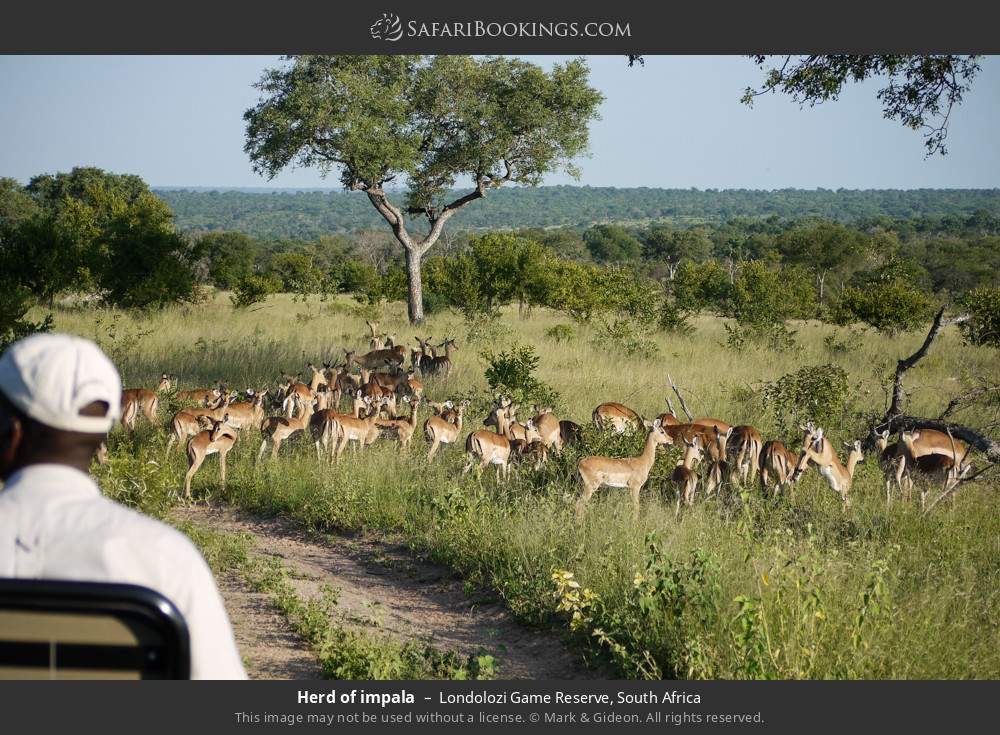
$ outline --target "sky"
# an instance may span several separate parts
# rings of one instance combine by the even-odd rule
[[[689,188],[1000,188],[1000,57],[987,57],[965,100],[952,114],[947,155],[925,159],[922,135],[882,117],[877,80],[849,86],[838,101],[804,109],[782,94],[759,97],[751,110],[739,102],[744,88],[760,83],[764,73],[744,56],[647,56],[645,67],[629,68],[624,55],[588,57],[592,84],[606,96],[598,120],[591,125],[590,156],[579,161],[583,176],[578,181],[561,172],[550,175],[544,183],[599,186]],[[141,176],[152,186],[249,187],[338,187],[336,176],[324,179],[313,169],[286,171],[270,181],[254,173],[243,149],[245,129],[241,114],[259,98],[253,85],[264,69],[282,63],[273,56],[0,56],[0,174],[26,182],[31,176],[88,165]],[[562,57],[526,57],[547,67]]]

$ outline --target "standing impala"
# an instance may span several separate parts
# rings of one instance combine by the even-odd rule
[[[913,485],[912,470],[928,475],[938,475],[944,478],[944,492],[950,491],[969,470],[970,466],[964,463],[969,451],[968,446],[947,433],[929,429],[914,430],[901,432],[900,439],[905,451],[905,480],[908,494]],[[926,487],[921,487],[921,506],[924,507],[927,493]]]
[[[429,462],[433,459],[441,444],[453,444],[457,442],[463,423],[463,415],[467,404],[463,401],[456,409],[456,419],[454,423],[446,420],[441,416],[430,416],[424,423],[424,433],[431,445],[427,458]]]
[[[426,374],[433,374],[444,373],[445,377],[449,377],[453,363],[453,353],[458,350],[454,339],[448,338],[441,346],[445,351],[445,355],[432,357],[421,361],[421,371]]]
[[[257,456],[258,462],[265,452],[268,442],[272,443],[271,459],[275,460],[282,443],[296,436],[308,428],[313,410],[313,401],[310,397],[307,401],[301,402],[299,415],[290,417],[286,416],[273,416],[264,419],[261,425],[262,442]]]
[[[312,363],[310,362],[306,364],[312,374],[309,386],[309,388],[314,394],[318,391],[319,387],[328,385],[327,371],[332,367],[324,362],[323,369],[318,368]]]
[[[843,445],[850,450],[846,466],[840,461],[831,443],[825,436],[822,427],[807,432],[801,453],[791,480],[797,481],[807,468],[809,462],[813,462],[830,487],[841,496],[845,510],[849,505],[849,492],[852,485],[856,465],[864,461],[860,439]]]
[[[188,469],[185,475],[184,484],[184,493],[187,500],[191,500],[191,480],[201,466],[208,455],[219,453],[221,486],[224,490],[226,483],[226,457],[234,445],[237,439],[236,431],[228,425],[229,416],[225,413],[221,419],[214,420],[210,429],[201,431],[191,438],[187,446]]]
[[[338,461],[348,443],[352,443],[352,452],[357,453],[358,449],[367,447],[379,437],[379,430],[376,424],[382,402],[364,396],[367,412],[366,417],[352,417],[341,415],[336,418],[333,423],[334,435],[338,443],[335,456]]]
[[[646,482],[655,459],[656,446],[668,444],[670,440],[658,420],[654,420],[647,435],[643,451],[639,456],[627,458],[614,458],[599,456],[589,456],[580,460],[577,470],[584,488],[577,504],[577,514],[582,514],[586,503],[597,489],[602,486],[629,488],[635,513],[638,517],[640,491]]]
[[[203,399],[203,405],[198,407],[182,409],[175,413],[171,421],[171,434],[168,440],[167,449],[168,454],[175,442],[179,450],[184,439],[197,433],[202,430],[202,420],[212,421],[219,420],[227,411],[230,395],[219,397],[213,405],[209,405],[207,397]]]
[[[245,401],[229,404],[227,411],[229,418],[228,425],[237,430],[241,430],[251,427],[259,428],[264,418],[266,397],[269,391],[265,390],[252,392],[252,401]]]
[[[774,496],[777,497],[785,486],[791,486],[797,460],[797,456],[792,452],[780,441],[774,440],[765,443],[761,450],[759,458],[760,481],[762,490],[765,494],[773,481],[774,485]]]
[[[532,420],[537,429],[541,440],[545,445],[547,449],[553,450],[557,455],[561,454],[564,441],[562,434],[560,422],[555,416],[550,408],[541,409],[536,405],[534,408],[536,414]]]
[[[376,423],[384,436],[397,440],[400,451],[408,448],[417,424],[417,414],[420,403],[420,398],[410,399],[408,395],[402,398],[404,403],[410,403],[411,407],[409,417],[405,419],[377,420]]]
[[[332,461],[336,447],[336,420],[345,414],[339,414],[336,408],[325,408],[314,412],[310,418],[310,428],[317,452],[317,459],[322,459],[321,447],[329,452]],[[348,394],[353,400],[353,408],[352,413],[346,416],[357,418],[361,418],[361,411],[365,409],[370,402],[365,399],[360,390],[348,390]]]
[[[694,501],[699,477],[695,468],[702,456],[702,435],[696,435],[692,439],[682,438],[685,448],[685,452],[681,462],[675,468],[671,475],[671,481],[675,487],[677,500],[676,501],[675,515],[679,515],[682,497],[686,506],[692,506]]]
[[[748,425],[740,425],[732,428],[732,433],[727,444],[727,451],[730,455],[735,454],[733,469],[742,484],[753,483],[756,479],[762,448],[762,438],[760,433],[755,427]]]

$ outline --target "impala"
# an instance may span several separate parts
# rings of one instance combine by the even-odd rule
[[[552,449],[557,455],[561,454],[563,444],[563,440],[560,422],[553,414],[551,408],[540,409],[537,405],[533,407],[536,414],[532,420],[537,429],[541,439],[547,449]]]
[[[315,397],[314,393],[309,386],[299,381],[297,376],[292,376],[286,373],[282,372],[282,380],[285,382],[280,386],[283,390],[282,410],[284,411],[287,418],[293,418],[296,407],[303,407],[307,404],[311,404]]]
[[[767,442],[762,446],[759,458],[760,481],[762,490],[765,494],[773,481],[774,485],[774,496],[778,495],[785,486],[789,486],[794,482],[793,478],[797,457],[781,441],[773,440]]]
[[[886,500],[887,506],[891,501],[892,488],[894,484],[900,492],[900,496],[908,499],[912,488],[909,476],[906,472],[906,450],[901,440],[889,445],[889,437],[890,433],[888,429],[876,434],[876,445],[879,451],[879,465],[883,473],[886,492]]]
[[[322,370],[317,368],[312,362],[307,363],[307,368],[313,373],[308,388],[314,393],[318,390],[321,385],[328,385],[327,370],[329,370],[330,366],[324,363]]]
[[[603,431],[609,428],[621,435],[644,427],[644,422],[641,416],[633,410],[619,403],[613,402],[606,402],[596,407],[592,413],[592,419],[598,430]]]
[[[136,417],[141,412],[151,424],[155,424],[157,420],[158,396],[154,391],[141,388],[123,390],[121,400],[121,421],[124,427],[130,432],[134,430]]]
[[[191,438],[187,445],[188,469],[185,475],[184,484],[185,499],[191,500],[191,479],[201,466],[208,455],[219,453],[221,486],[224,490],[226,483],[226,457],[234,445],[237,439],[236,433],[228,423],[229,416],[224,414],[221,419],[214,420],[210,429],[201,431]]]
[[[402,398],[404,403],[411,403],[410,416],[405,419],[377,420],[376,423],[385,437],[397,440],[400,450],[408,448],[417,424],[417,415],[420,399],[416,398],[411,401],[407,395]]]
[[[456,413],[456,419],[454,423],[446,420],[441,416],[430,416],[424,423],[424,432],[427,439],[431,444],[427,457],[428,461],[432,460],[441,444],[453,444],[457,442],[463,423],[463,415],[467,403],[464,402],[454,409]]]
[[[227,411],[229,418],[228,425],[237,430],[241,430],[251,426],[259,428],[264,418],[266,397],[269,391],[265,390],[252,392],[252,400],[229,404]]]
[[[265,418],[261,424],[262,443],[256,459],[259,461],[263,455],[269,441],[272,443],[271,460],[276,459],[279,450],[282,443],[296,436],[310,426],[310,421],[313,410],[313,402],[311,397],[303,402],[295,397],[295,402],[300,404],[300,411],[298,416],[274,416]]]
[[[583,491],[577,503],[577,514],[582,514],[585,505],[594,492],[603,485],[611,487],[627,487],[630,491],[635,514],[638,515],[640,490],[646,482],[655,459],[655,451],[657,446],[669,443],[669,438],[658,420],[654,420],[648,432],[642,453],[636,457],[624,458],[614,458],[599,456],[589,456],[579,460],[578,473],[583,485]]]
[[[454,339],[448,338],[441,346],[445,351],[445,355],[441,356],[436,356],[421,361],[421,371],[426,374],[437,374],[443,372],[446,378],[450,375],[453,363],[452,357],[454,352],[458,350]]]
[[[843,445],[850,450],[846,466],[840,461],[831,443],[825,436],[823,428],[816,428],[811,431],[807,430],[805,440],[792,477],[792,481],[798,481],[810,462],[817,465],[818,470],[832,489],[841,496],[845,510],[849,505],[849,494],[857,464],[864,461],[860,439]]]
[[[468,461],[463,471],[463,475],[471,470],[478,459],[478,467],[480,472],[493,463],[496,467],[498,481],[502,475],[505,480],[509,475],[509,464],[514,447],[523,448],[536,441],[540,441],[538,433],[533,423],[530,419],[523,427],[523,438],[514,438],[511,432],[512,424],[507,424],[508,432],[506,436],[487,430],[481,430],[470,433],[466,441],[466,451],[468,455]]]
[[[365,324],[369,327],[370,333],[370,350],[378,350],[383,349],[384,343],[379,335],[378,330],[379,324],[378,322],[372,323],[366,320]]]
[[[345,360],[348,367],[352,363],[369,370],[375,370],[382,367],[391,367],[395,368],[401,365],[405,358],[405,349],[401,345],[388,349],[381,349],[373,350],[359,357],[354,351],[346,351]]]
[[[203,403],[207,400],[210,402],[215,400],[221,396],[224,392],[224,387],[222,381],[216,381],[216,387],[209,389],[198,389],[176,392],[176,399],[184,401],[193,401],[199,404]]]
[[[689,440],[684,437],[685,452],[681,462],[676,466],[671,475],[671,481],[675,486],[677,495],[675,515],[679,515],[682,497],[686,506],[693,506],[699,477],[695,468],[702,456],[702,436],[698,435]]]
[[[706,448],[710,461],[706,483],[706,497],[712,496],[715,490],[729,473],[729,465],[727,461],[727,444],[733,432],[733,427],[723,432],[716,427],[712,428]]]
[[[945,493],[953,489],[971,468],[965,461],[969,451],[968,446],[947,433],[929,429],[922,429],[900,432],[900,439],[905,449],[905,456],[907,492],[913,486],[911,467],[924,474],[943,476]],[[921,508],[925,505],[927,491],[926,487],[921,487]]]
[[[721,432],[725,432],[733,428],[731,424],[721,420],[712,418],[700,418],[692,421],[691,424],[699,426],[705,426],[711,428],[716,428]]]
[[[175,441],[179,450],[184,439],[197,433],[202,430],[202,420],[212,421],[218,420],[221,415],[225,414],[228,401],[231,396],[219,397],[214,405],[209,405],[207,396],[203,401],[203,405],[198,407],[182,409],[175,413],[171,421],[171,432],[166,449],[168,454]]]
[[[368,412],[365,418],[340,415],[335,418],[333,422],[334,437],[338,441],[335,456],[338,461],[348,443],[352,442],[352,452],[357,453],[359,447],[364,448],[373,443],[379,437],[379,431],[376,422],[381,407],[379,402],[373,400],[369,397],[363,397]]]
[[[741,483],[745,484],[755,482],[762,449],[762,438],[760,433],[755,427],[748,425],[740,425],[733,428],[727,444],[727,453],[736,455],[733,467]]]
[[[336,446],[335,430],[335,423],[338,418],[345,415],[338,413],[337,409],[324,408],[313,413],[310,418],[310,427],[317,451],[317,459],[321,459],[321,444],[324,450],[328,450],[332,460]],[[361,412],[369,403],[359,391],[348,391],[349,396],[353,399],[353,409],[352,414],[346,414],[350,417],[360,418]]]

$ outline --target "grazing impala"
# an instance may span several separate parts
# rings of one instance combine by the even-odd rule
[[[581,425],[569,420],[559,420],[560,434],[563,446],[578,443],[582,430]]]
[[[785,486],[791,486],[797,458],[781,441],[773,440],[765,443],[761,450],[759,458],[760,481],[762,490],[765,495],[772,482],[774,485],[774,497],[778,496]]]
[[[598,430],[603,431],[609,428],[618,434],[622,434],[637,430],[645,426],[642,417],[633,410],[619,403],[613,402],[606,402],[596,407],[592,413],[592,419]]]
[[[741,483],[747,484],[755,481],[759,465],[762,448],[762,438],[759,431],[755,427],[748,425],[740,425],[733,428],[727,444],[727,453],[731,455],[735,454],[735,459],[732,466]]]
[[[675,468],[671,475],[671,481],[675,486],[677,498],[676,502],[675,515],[679,515],[682,497],[686,506],[693,506],[699,477],[695,468],[702,458],[702,435],[696,435],[692,439],[682,438],[685,448],[685,452],[681,462]]]
[[[353,363],[364,369],[373,370],[384,367],[397,368],[405,361],[405,348],[401,345],[388,349],[373,350],[359,357],[354,351],[346,351],[345,362],[348,367]]]
[[[298,416],[273,416],[264,419],[261,425],[262,442],[257,456],[258,462],[265,452],[268,442],[272,443],[271,459],[275,460],[282,443],[298,435],[310,426],[310,421],[313,410],[313,402],[312,397],[302,402],[295,396],[294,401],[301,404]]]
[[[816,428],[810,431],[805,426],[806,432],[805,440],[792,477],[792,481],[798,481],[810,462],[816,464],[819,471],[831,488],[841,496],[845,510],[849,505],[849,494],[857,464],[864,461],[860,439],[843,445],[850,449],[846,466],[840,461],[831,443],[825,436],[823,428]]]
[[[199,404],[203,404],[206,400],[210,402],[214,401],[222,395],[225,391],[222,381],[216,381],[216,387],[209,389],[198,389],[176,392],[176,399],[184,401],[193,401]]]
[[[466,405],[465,401],[454,409],[456,413],[456,421],[452,423],[441,416],[430,416],[424,423],[424,432],[427,439],[431,444],[427,457],[428,461],[432,460],[441,444],[453,444],[457,442],[463,423],[463,416]]]
[[[221,419],[213,421],[210,429],[201,431],[191,438],[187,445],[188,469],[185,475],[184,484],[184,493],[187,500],[191,500],[191,480],[209,454],[219,454],[221,486],[224,490],[226,483],[226,457],[234,445],[237,439],[236,431],[228,424],[229,414],[224,414]]]
[[[636,457],[624,458],[614,458],[599,456],[589,456],[580,460],[577,470],[584,488],[577,504],[577,513],[582,515],[585,505],[595,491],[603,485],[629,488],[636,517],[639,511],[639,492],[646,482],[655,459],[655,450],[657,446],[669,443],[669,438],[658,420],[654,420],[647,435],[643,452]]]
[[[913,471],[926,475],[943,477],[944,483],[943,492],[949,492],[972,467],[964,463],[970,449],[966,445],[949,434],[929,429],[922,429],[901,432],[900,439],[905,451],[905,481],[908,495],[913,485]],[[921,507],[925,505],[927,490],[926,486],[921,486]]]
[[[699,426],[705,426],[711,428],[716,428],[723,433],[733,428],[731,424],[721,420],[712,418],[700,418],[692,421],[691,424]]]
[[[470,433],[466,441],[466,451],[468,455],[468,461],[463,471],[464,475],[477,464],[480,472],[490,464],[496,465],[497,479],[508,477],[511,456],[514,451],[523,449],[535,442],[540,441],[538,433],[531,419],[523,427],[523,438],[514,438],[511,430],[514,425],[507,416],[507,436],[487,430],[481,430]]]

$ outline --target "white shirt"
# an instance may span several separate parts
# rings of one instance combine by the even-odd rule
[[[55,579],[136,584],[153,589],[168,598],[183,615],[190,633],[192,679],[246,679],[245,673],[226,611],[210,570],[196,547],[178,530],[107,499],[90,476],[71,467],[55,464],[36,464],[21,469],[11,476],[0,494],[0,577]]]

